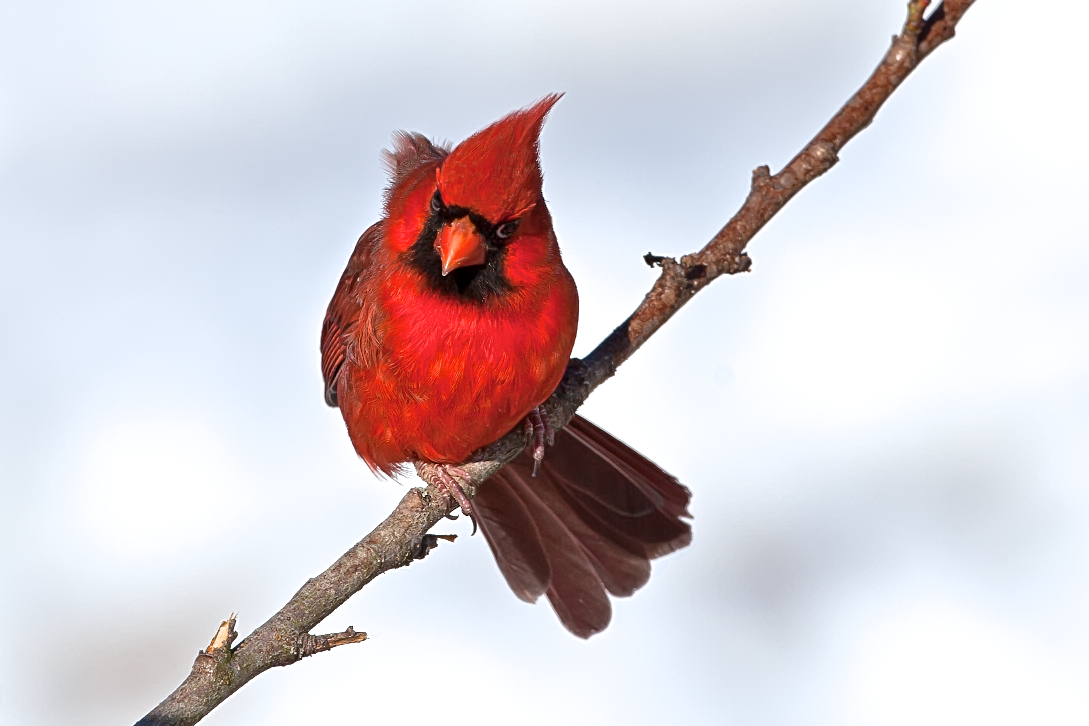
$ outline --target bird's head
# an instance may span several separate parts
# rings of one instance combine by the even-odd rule
[[[542,179],[537,146],[545,116],[561,96],[555,93],[524,109],[513,112],[469,137],[450,151],[433,146],[419,135],[398,136],[395,150],[388,157],[393,179],[387,199],[387,244],[406,258],[437,289],[480,300],[531,279],[535,268],[559,259],[550,217],[542,195]]]

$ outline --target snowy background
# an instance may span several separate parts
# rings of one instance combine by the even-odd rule
[[[866,78],[903,22],[902,0],[735,0],[724,2],[253,3],[216,1],[56,3],[0,2],[0,613],[6,638],[0,668],[0,724],[18,726],[132,723],[172,690],[229,612],[247,634],[389,512],[408,484],[375,481],[353,454],[338,413],[323,405],[317,341],[324,308],[359,233],[378,217],[384,180],[378,153],[401,127],[454,141],[551,91],[565,91],[542,135],[545,187],[567,262],[581,288],[583,318],[576,353],[585,353],[634,308],[655,277],[640,256],[692,252],[713,235],[743,200],[755,165],[780,169]],[[978,0],[957,33],[913,74],[831,172],[799,195],[752,243],[753,273],[715,282],[589,400],[585,414],[678,476],[694,490],[695,543],[658,564],[646,589],[616,604],[612,627],[587,643],[566,634],[546,604],[528,607],[509,593],[481,537],[464,537],[410,568],[382,576],[322,625],[323,632],[354,625],[374,638],[259,677],[207,718],[206,724],[396,723],[495,724],[1083,724],[1089,721],[1089,254],[1085,3]],[[459,683],[441,703],[427,698],[422,682]],[[464,521],[437,530],[469,532]]]

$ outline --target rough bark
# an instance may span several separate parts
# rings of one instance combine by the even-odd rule
[[[753,171],[751,189],[742,207],[701,250],[678,259],[646,255],[647,263],[661,267],[661,274],[636,310],[583,360],[573,359],[560,385],[544,407],[554,428],[564,427],[588,396],[698,292],[720,276],[747,271],[752,263],[744,251],[749,241],[795,194],[834,165],[844,144],[869,125],[879,109],[922,59],[953,36],[956,25],[975,0],[945,0],[926,18],[927,0],[911,0],[905,25],[872,75],[820,131],[779,173],[772,175],[766,165]],[[391,515],[321,574],[307,581],[283,608],[233,648],[235,617],[223,622],[209,647],[199,653],[190,674],[180,686],[136,726],[187,726],[197,722],[248,681],[271,667],[289,665],[317,652],[366,639],[366,634],[353,631],[326,635],[310,636],[310,631],[380,573],[410,564],[435,547],[440,536],[427,534],[431,527],[456,508],[423,470],[428,487],[410,489]],[[480,483],[521,452],[527,442],[519,429],[474,454],[463,468]],[[470,482],[464,488],[470,498],[475,492]]]

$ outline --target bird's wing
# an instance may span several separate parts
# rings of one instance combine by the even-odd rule
[[[321,335],[322,370],[325,384],[325,399],[328,406],[337,407],[337,382],[339,373],[347,356],[352,355],[353,361],[366,366],[375,364],[379,344],[377,328],[378,320],[378,309],[376,301],[367,297],[368,282],[379,278],[379,272],[373,269],[383,233],[383,222],[379,221],[366,230],[358,241],[328,308]],[[390,175],[390,185],[387,191],[387,200],[404,178],[425,164],[441,161],[449,152],[444,146],[433,144],[423,136],[415,133],[397,132],[394,136],[393,150],[383,153],[384,162]],[[356,342],[355,349],[351,348],[353,338]]]
[[[373,325],[374,301],[366,298],[366,281],[372,274],[371,266],[374,253],[381,240],[382,226],[380,221],[367,229],[359,239],[329,305],[322,328],[320,344],[326,403],[332,407],[337,407],[337,379],[347,355],[351,338],[361,325]]]
[[[556,444],[547,454],[537,478],[532,478],[533,460],[528,449],[481,485],[472,503],[481,529],[509,585],[521,599],[532,602],[545,593],[566,628],[583,639],[604,629],[612,617],[608,593],[621,597],[631,595],[648,580],[651,560],[689,544],[692,530],[686,521],[690,492],[668,473],[578,415],[556,435]]]

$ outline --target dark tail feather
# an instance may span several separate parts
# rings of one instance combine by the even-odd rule
[[[533,459],[528,449],[480,486],[473,502],[479,525],[507,582],[519,598],[531,602],[546,593],[564,626],[583,639],[606,628],[612,615],[607,593],[628,597],[649,580],[650,560],[686,546],[691,540],[691,527],[680,518],[688,517],[689,490],[644,457],[578,415],[556,435],[556,445],[548,450],[538,477],[532,477]]]
[[[550,559],[542,545],[543,537],[533,515],[524,503],[514,477],[506,477],[507,467],[486,481],[497,480],[497,486],[488,486],[487,496],[476,495],[473,506],[477,522],[481,528],[501,570],[514,593],[524,601],[533,603],[549,588],[552,578]]]

